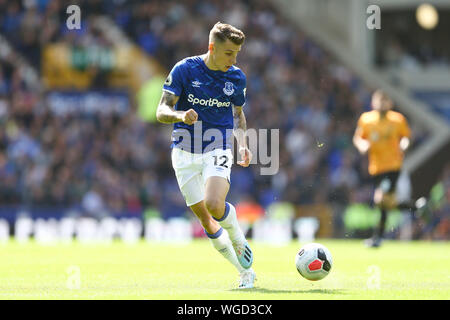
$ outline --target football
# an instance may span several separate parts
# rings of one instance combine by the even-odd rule
[[[320,244],[316,243],[310,243],[305,245],[300,249],[296,255],[295,261],[296,267],[301,276],[308,280],[315,281],[320,280],[324,278],[328,275],[331,270],[332,266],[332,257],[330,251],[324,246]]]

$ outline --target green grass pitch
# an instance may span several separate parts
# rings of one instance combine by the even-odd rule
[[[281,247],[251,242],[255,257],[253,268],[257,274],[256,288],[237,291],[238,275],[228,262],[214,250],[208,240],[200,239],[185,245],[156,244],[143,241],[133,245],[117,242],[110,244],[82,244],[78,243],[46,245],[32,243],[21,244],[11,241],[0,245],[1,258],[0,271],[0,299],[109,299],[216,300],[232,300],[263,299],[274,300],[337,299],[343,300],[352,299],[446,299],[450,299],[450,242],[410,242],[386,241],[381,248],[374,249],[365,248],[361,240],[339,240],[319,239],[315,241],[328,247],[333,256],[333,266],[330,274],[324,280],[313,282],[303,279],[296,270],[294,261],[301,244],[295,241],[289,245]]]

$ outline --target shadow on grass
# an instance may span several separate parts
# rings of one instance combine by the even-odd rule
[[[232,291],[247,292],[259,293],[268,294],[289,294],[300,293],[309,294],[313,293],[324,294],[346,294],[345,290],[341,289],[314,289],[292,290],[285,290],[273,289],[254,287],[256,288],[246,289],[241,289],[235,288],[230,290]]]

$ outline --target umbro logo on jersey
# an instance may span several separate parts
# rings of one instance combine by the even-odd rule
[[[170,86],[172,83],[172,74],[169,74],[167,78],[166,79],[164,84],[168,86]]]
[[[200,81],[196,80],[194,81],[192,81],[192,87],[196,87],[199,88],[202,83]]]

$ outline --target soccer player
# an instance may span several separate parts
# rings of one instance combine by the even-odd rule
[[[210,31],[208,52],[202,55],[189,57],[177,62],[164,83],[162,96],[157,111],[157,121],[173,125],[172,138],[172,163],[181,192],[187,204],[199,220],[214,248],[218,251],[236,268],[240,275],[239,288],[253,288],[256,274],[251,267],[253,262],[253,253],[238,223],[235,207],[225,200],[230,186],[230,176],[233,159],[231,138],[235,135],[242,160],[237,162],[241,166],[248,167],[252,158],[246,139],[246,120],[243,109],[245,103],[246,75],[235,65],[237,56],[245,39],[244,32],[230,25],[218,22]]]
[[[368,168],[369,173],[372,177],[376,187],[374,194],[374,204],[381,210],[381,215],[378,227],[375,231],[371,239],[366,240],[366,245],[373,247],[379,247],[383,238],[388,210],[399,207],[395,197],[396,184],[402,167],[404,154],[410,143],[410,129],[407,121],[401,113],[392,111],[393,103],[386,93],[380,90],[376,90],[372,96],[371,105],[373,110],[362,114],[359,119],[352,141],[361,154],[368,154],[369,163]]]

